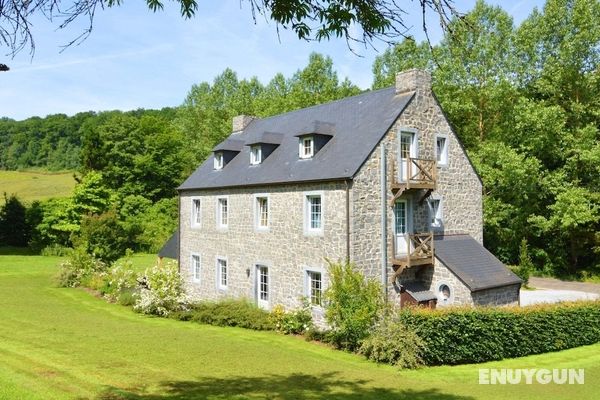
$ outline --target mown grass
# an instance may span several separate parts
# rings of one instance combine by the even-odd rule
[[[44,200],[50,198],[70,196],[75,185],[75,181],[72,172],[50,173],[52,172],[40,172],[0,171],[0,204],[4,204],[4,200],[3,193],[5,192],[9,195],[14,194],[18,196],[20,200],[30,203],[35,200]]]
[[[258,332],[235,328],[221,328],[139,315],[124,307],[104,302],[82,290],[53,287],[51,283],[59,258],[34,256],[0,256],[0,398],[5,399],[245,399],[422,399],[597,399],[597,388],[600,381],[600,344],[561,352],[477,365],[427,368],[414,371],[398,371],[391,367],[372,364],[357,356],[337,351],[293,337],[284,336],[271,332]],[[585,385],[478,385],[478,368],[585,368]]]

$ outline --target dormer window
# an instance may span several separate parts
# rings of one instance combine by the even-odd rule
[[[224,159],[223,154],[222,152],[218,152],[214,154],[214,169],[216,170],[220,170],[223,168],[224,164]]]
[[[314,137],[310,136],[306,137],[301,137],[299,141],[299,157],[302,159],[308,159],[313,157],[315,148]]]
[[[252,165],[256,165],[261,163],[262,161],[262,150],[260,145],[253,145],[255,146],[251,146],[250,157],[250,164]]]

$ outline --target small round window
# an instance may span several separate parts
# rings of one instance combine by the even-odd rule
[[[445,284],[441,284],[439,287],[439,294],[440,298],[444,301],[448,301],[450,298],[451,294],[451,290],[449,286]]]

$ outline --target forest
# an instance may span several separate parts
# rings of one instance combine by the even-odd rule
[[[600,275],[600,5],[593,0],[548,0],[542,10],[534,10],[518,27],[504,10],[479,0],[468,14],[452,21],[443,40],[436,45],[407,38],[380,54],[373,63],[373,90],[392,85],[397,72],[410,68],[425,68],[432,73],[434,91],[484,183],[484,241],[488,249],[508,265],[528,264],[540,274],[584,278]],[[180,107],[157,110],[86,112],[69,117],[61,114],[18,121],[0,118],[0,169],[11,170],[27,169],[74,170],[78,184],[70,198],[24,204],[9,193],[0,212],[0,243],[31,246],[39,251],[53,251],[81,245],[110,261],[127,249],[156,251],[176,227],[177,210],[176,187],[230,133],[232,116],[243,114],[264,117],[357,94],[362,90],[347,79],[339,79],[330,57],[312,53],[306,66],[289,77],[277,73],[266,85],[255,79],[240,79],[228,68],[212,81],[193,85]]]

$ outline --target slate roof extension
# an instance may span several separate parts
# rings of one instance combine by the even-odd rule
[[[522,280],[509,269],[484,247],[470,236],[466,234],[456,235],[435,236],[434,241],[434,245],[435,257],[438,259],[460,279],[471,291],[475,291],[516,284],[521,284]]]

